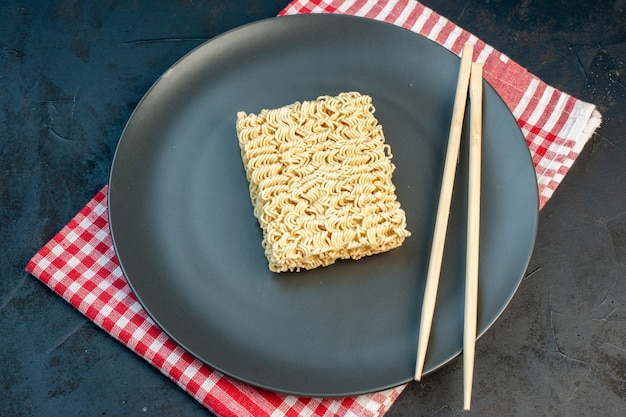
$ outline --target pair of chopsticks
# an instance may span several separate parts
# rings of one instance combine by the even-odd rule
[[[469,410],[471,401],[476,337],[479,251],[481,152],[482,120],[482,91],[483,85],[482,64],[472,63],[473,45],[466,43],[462,52],[451,125],[449,136],[432,246],[429,264],[420,324],[415,375],[416,382],[421,379],[433,317],[445,242],[454,180],[459,151],[468,91],[470,96],[470,123],[468,215],[466,266],[466,276],[463,349],[464,399],[464,409]]]

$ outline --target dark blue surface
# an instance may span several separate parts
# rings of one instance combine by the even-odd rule
[[[107,182],[113,153],[125,123],[144,93],[167,68],[196,46],[221,32],[248,22],[276,15],[288,1],[96,1],[1,1],[0,6],[0,240],[0,416],[212,415],[164,376],[91,323],[24,270],[27,260],[48,240]],[[596,103],[603,116],[603,123],[541,215],[535,251],[523,283],[506,312],[478,343],[472,415],[568,416],[623,415],[625,410],[626,374],[626,192],[626,3],[622,1],[460,1],[444,0],[423,2],[491,44],[552,85],[582,99]],[[411,383],[387,416],[436,416],[461,415],[462,395],[461,357],[420,383]]]

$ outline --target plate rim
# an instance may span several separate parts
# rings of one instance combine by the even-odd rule
[[[397,25],[380,20],[359,16],[340,14],[322,14],[312,13],[280,16],[272,17],[251,22],[228,30],[196,46],[176,60],[164,73],[160,75],[146,91],[131,113],[120,135],[112,160],[108,183],[109,189],[108,199],[115,191],[114,183],[115,167],[120,149],[128,128],[134,121],[134,117],[143,104],[151,95],[156,87],[165,80],[167,74],[174,70],[178,65],[199,50],[214,42],[227,37],[232,33],[247,29],[254,26],[268,24],[279,19],[355,19],[383,25],[411,33],[416,36],[427,40],[436,47],[440,48],[457,57],[453,52],[436,42],[423,35]],[[207,366],[233,378],[256,387],[280,393],[310,397],[318,397],[320,393],[308,393],[270,386],[235,375],[188,350],[182,342],[166,328],[162,326],[151,310],[147,307],[128,274],[119,253],[114,231],[112,211],[108,209],[108,217],[113,247],[123,273],[129,286],[145,311],[161,330],[187,352]],[[483,336],[501,316],[508,306],[517,292],[522,282],[531,259],[538,232],[539,202],[538,186],[535,175],[534,188],[535,206],[532,236],[529,242],[529,251],[524,268],[510,294],[504,301],[500,310],[477,335],[477,339]],[[338,393],[324,393],[322,396],[332,398],[366,394],[396,387],[411,381],[408,379],[382,387],[376,387],[372,389]],[[524,143],[528,145],[525,137],[514,116],[497,90],[485,79],[484,82],[488,84],[516,124]],[[432,373],[445,366],[462,353],[462,347],[433,369],[428,370],[424,375]],[[530,149],[526,145],[527,158],[533,168],[532,173],[536,173]]]

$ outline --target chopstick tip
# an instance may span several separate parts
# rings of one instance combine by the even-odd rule
[[[471,58],[469,59],[473,58],[473,55],[474,45],[470,43],[466,43],[463,45],[462,52],[462,56],[468,56]]]
[[[416,366],[415,369],[414,377],[414,381],[419,382],[420,382],[422,376],[423,370],[423,363],[420,363],[420,359],[418,355]]]
[[[469,411],[471,406],[471,398],[472,392],[471,387],[467,387],[465,388],[464,397],[464,402],[463,409],[467,411]]]

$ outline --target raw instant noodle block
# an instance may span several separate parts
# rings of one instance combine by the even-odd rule
[[[387,251],[400,246],[410,233],[406,230],[405,214],[396,198],[392,177],[391,149],[385,141],[382,129],[375,117],[371,97],[354,92],[331,96],[323,96],[311,101],[297,102],[277,109],[263,110],[258,114],[237,113],[237,133],[255,215],[263,231],[262,245],[269,263],[269,269],[274,272],[296,271],[330,265],[338,259],[355,259]]]

